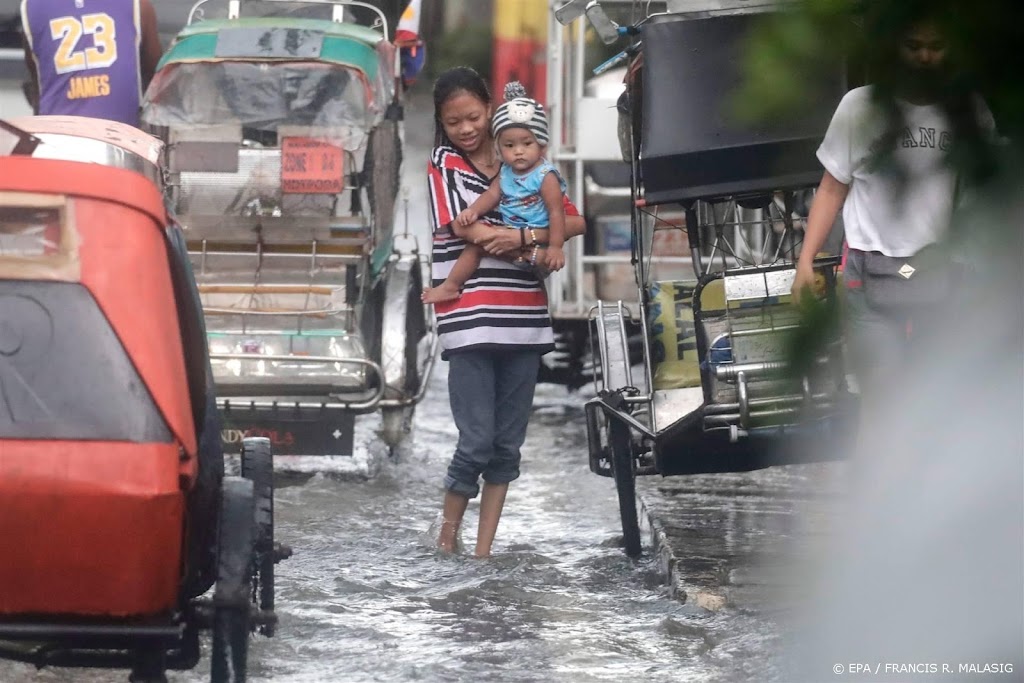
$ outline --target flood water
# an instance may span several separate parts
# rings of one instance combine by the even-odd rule
[[[447,400],[447,364],[439,362],[424,402],[417,409],[412,434],[393,460],[376,439],[374,415],[357,420],[356,453],[349,468],[336,457],[322,462],[330,470],[347,470],[350,474],[280,474],[275,513],[277,539],[294,547],[294,557],[277,566],[277,637],[253,639],[250,651],[250,681],[353,683],[361,681],[731,681],[764,680],[777,645],[776,628],[764,618],[737,609],[712,612],[672,599],[650,551],[639,561],[628,560],[622,550],[614,483],[589,472],[581,396],[569,396],[560,388],[542,385],[523,455],[522,477],[511,485],[492,558],[481,562],[465,555],[441,556],[433,547],[442,496],[442,478],[457,437]],[[425,184],[422,175],[432,134],[429,99],[422,96],[408,108],[405,174],[412,217],[426,216]],[[126,681],[127,672],[43,669],[0,661],[0,683]],[[208,640],[200,666],[192,672],[168,672],[174,683],[209,681]],[[462,539],[472,550],[478,509],[473,503],[467,515]],[[322,463],[309,458],[284,465],[316,472]],[[421,231],[420,245],[430,244]]]
[[[432,548],[443,490],[440,483],[456,436],[446,398],[446,364],[441,363],[425,402],[418,407],[412,435],[394,461],[375,440],[373,417],[360,421],[356,447],[381,468],[371,478],[316,475],[309,479],[283,474],[276,498],[276,533],[296,554],[277,568],[278,636],[252,640],[249,680],[302,682],[411,681],[706,681],[749,680],[751,667],[770,659],[774,641],[768,624],[739,611],[710,612],[672,599],[649,553],[636,563],[621,552],[614,485],[588,470],[582,412],[556,388],[542,387],[524,453],[523,476],[512,485],[491,560],[441,555]],[[109,671],[35,670],[25,665],[2,663],[0,679],[6,683],[128,680],[125,674]],[[208,650],[196,671],[168,674],[171,682],[208,681]],[[475,537],[476,505],[471,505],[462,539],[470,551]]]

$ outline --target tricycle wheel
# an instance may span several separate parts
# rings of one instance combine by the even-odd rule
[[[408,276],[400,279],[401,271],[397,269],[391,274],[397,289],[399,285],[404,291],[398,290],[397,297],[389,287],[388,294],[394,297],[398,306],[393,309],[389,308],[384,313],[384,323],[385,333],[394,335],[382,344],[382,362],[392,368],[397,360],[401,369],[401,381],[396,385],[389,385],[389,390],[394,391],[397,397],[409,399],[416,395],[424,378],[420,378],[419,355],[419,343],[426,333],[426,319],[423,304],[420,299],[422,288],[418,268],[414,265]],[[416,404],[408,405],[382,408],[381,438],[393,454],[410,430]]]
[[[630,557],[638,557],[641,553],[641,542],[637,512],[635,486],[635,470],[632,444],[629,428],[619,420],[611,419],[609,427],[609,444],[611,449],[613,472],[617,493],[626,554]]]
[[[248,643],[250,632],[250,606],[252,582],[252,561],[256,535],[255,522],[255,500],[253,482],[239,477],[225,477],[223,484],[222,505],[218,536],[217,582],[214,597],[214,613],[212,643],[211,683],[244,683],[246,678]]]
[[[393,454],[410,430],[415,408],[414,406],[404,406],[402,407],[390,407],[381,409],[381,416],[382,420],[380,434],[382,440]]]
[[[247,655],[249,631],[247,608],[216,608],[213,627],[213,641],[211,671],[211,683],[242,683],[246,682]]]
[[[241,476],[253,482],[255,503],[256,537],[253,577],[255,583],[254,602],[262,612],[274,612],[275,574],[273,458],[269,439],[250,437],[243,440],[241,459]],[[272,621],[264,621],[258,628],[260,633],[269,637],[274,636],[274,626]]]

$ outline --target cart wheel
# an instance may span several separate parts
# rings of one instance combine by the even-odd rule
[[[244,683],[246,679],[247,656],[249,632],[246,608],[216,608],[213,627],[213,645],[211,669],[211,683]]]
[[[617,493],[626,554],[630,557],[638,557],[641,553],[641,541],[637,514],[635,484],[634,458],[629,428],[619,420],[610,419],[609,436],[614,477]]]
[[[214,616],[212,642],[211,683],[243,683],[246,679],[248,642],[250,632],[250,607],[252,580],[252,562],[256,535],[255,522],[255,497],[252,481],[238,477],[224,478],[221,514],[218,536],[217,582],[214,597]]]
[[[410,429],[415,409],[413,405],[404,407],[386,408],[381,409],[382,420],[380,434],[382,440],[393,455]]]
[[[401,184],[402,149],[399,128],[397,122],[385,120],[371,132],[367,144],[363,174],[369,181],[368,193],[370,208],[378,233],[391,236],[394,231],[394,211],[399,188]]]
[[[255,502],[256,536],[256,558],[253,574],[255,584],[254,601],[259,610],[273,613],[275,585],[274,507],[273,461],[269,439],[249,437],[243,440],[241,459],[241,476],[253,482]],[[264,622],[258,628],[259,633],[268,637],[274,636],[274,625],[270,622]]]
[[[426,333],[426,322],[423,304],[420,299],[422,289],[419,276],[415,269],[406,286],[404,318],[400,327],[405,332],[404,347],[401,351],[404,365],[404,381],[401,390],[403,396],[414,396],[425,379],[420,377],[419,358],[419,343]],[[380,432],[381,438],[393,454],[410,430],[415,409],[415,405],[382,408],[382,424]]]

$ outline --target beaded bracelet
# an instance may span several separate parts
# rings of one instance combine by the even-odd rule
[[[535,266],[539,247],[536,245],[534,245],[530,260],[531,265]]]
[[[536,234],[532,226],[529,230],[531,237],[531,244],[536,245],[537,241]],[[525,235],[524,238],[525,240]]]

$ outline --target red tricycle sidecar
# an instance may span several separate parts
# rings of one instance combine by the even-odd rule
[[[142,174],[122,168],[49,158],[0,156],[0,451],[0,558],[0,655],[41,665],[131,667],[134,680],[162,680],[166,668],[192,668],[199,658],[198,631],[213,626],[213,681],[244,681],[247,638],[256,623],[268,634],[273,624],[273,563],[287,553],[273,543],[271,454],[266,439],[246,440],[242,455],[243,478],[225,476],[200,305],[178,229],[170,225],[159,188]],[[217,581],[213,602],[195,599]]]

